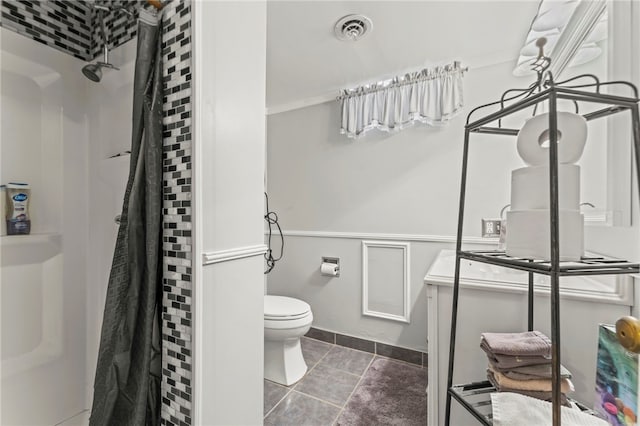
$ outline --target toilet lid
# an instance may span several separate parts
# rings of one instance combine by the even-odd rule
[[[264,300],[264,317],[271,319],[292,319],[302,317],[308,314],[311,310],[309,304],[301,300],[289,297],[279,296],[265,295]]]

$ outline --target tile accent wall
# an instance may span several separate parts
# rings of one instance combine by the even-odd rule
[[[102,57],[103,39],[97,11],[91,7],[94,2],[73,0],[2,0],[0,25],[47,45],[86,61],[90,61]],[[121,45],[136,37],[138,12],[140,7],[149,7],[144,0],[95,0],[95,3],[105,5],[111,8],[111,12],[104,12],[104,20],[109,40],[109,50]],[[122,8],[130,11],[132,15],[115,9]]]
[[[173,0],[164,7],[162,43],[164,93],[163,110],[163,172],[164,190],[163,213],[163,290],[162,331],[163,345],[162,414],[161,425],[186,426],[192,424],[192,331],[191,194],[191,149],[192,143],[191,110],[191,0]],[[101,54],[102,43],[98,28],[97,15],[86,1],[50,0],[2,0],[0,25],[83,60],[88,61]],[[134,16],[112,11],[104,16],[110,40],[110,49],[122,44],[137,36],[137,9],[147,3],[142,0],[95,0],[113,7],[122,6],[134,12]]]
[[[83,60],[87,60],[91,50],[91,12],[89,6],[84,2],[68,0],[34,0],[30,1],[24,0],[1,0],[1,14],[0,25],[32,39],[40,43],[47,45]]]
[[[161,424],[183,426],[192,424],[192,267],[191,251],[192,245],[191,205],[192,163],[191,55],[192,49],[191,26],[191,0],[174,1],[165,7],[162,44],[163,52],[164,106],[163,129],[164,133],[163,178],[164,182],[163,279],[163,346],[162,415]]]

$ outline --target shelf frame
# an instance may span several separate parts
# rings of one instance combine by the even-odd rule
[[[496,391],[495,387],[488,381],[483,381],[464,384],[454,385],[447,390],[451,397],[467,409],[479,422],[486,426],[493,426],[493,420],[492,414],[482,412],[482,408],[491,405],[490,399],[479,399],[484,396],[487,396]],[[577,405],[582,412],[586,412],[593,415],[598,415],[595,411],[588,407],[578,402],[568,398],[569,401]]]
[[[583,257],[580,262],[561,262],[556,273],[561,276],[608,275],[623,274],[632,274],[640,272],[640,264],[618,259],[602,257]],[[463,259],[485,263],[549,276],[552,272],[551,262],[546,260],[539,260],[520,258],[516,258],[506,255],[504,251],[494,250],[489,250],[467,251],[462,250],[457,254]]]
[[[558,158],[557,145],[558,139],[557,102],[562,99],[572,101],[577,105],[581,103],[604,104],[604,108],[582,115],[588,121],[594,120],[627,111],[631,114],[633,148],[636,170],[640,171],[640,119],[638,115],[638,90],[632,83],[624,82],[597,83],[580,87],[595,87],[596,92],[555,85],[551,76],[539,91],[470,123],[473,114],[487,107],[504,103],[499,101],[475,108],[469,113],[465,127],[458,219],[449,357],[445,417],[445,425],[450,425],[451,403],[453,398],[485,425],[493,424],[489,419],[480,415],[452,383],[454,369],[461,258],[529,272],[528,311],[528,330],[534,329],[533,304],[534,292],[533,275],[537,273],[550,276],[552,345],[552,426],[561,426],[560,360],[560,278],[566,276],[624,274],[639,273],[640,264],[617,259],[593,258],[584,258],[577,262],[561,262],[559,244]],[[500,120],[526,108],[533,107],[542,102],[547,102],[549,111],[549,147],[550,233],[550,260],[512,258],[499,251],[467,251],[462,249],[462,244],[470,135],[475,134],[492,134],[506,136],[516,136],[519,130],[502,128]],[[632,97],[604,94],[599,92],[600,86],[607,84],[626,85],[633,93]],[[640,189],[640,172],[637,172],[638,185]],[[498,127],[492,124],[497,121]]]

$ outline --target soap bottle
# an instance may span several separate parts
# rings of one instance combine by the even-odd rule
[[[29,212],[30,190],[29,185],[24,183],[9,183],[6,187],[6,222],[7,231],[8,235],[30,234],[31,222]]]

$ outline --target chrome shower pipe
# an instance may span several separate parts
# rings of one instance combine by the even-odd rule
[[[94,7],[97,11],[103,38],[103,61],[105,64],[109,64],[108,55],[109,54],[108,47],[108,41],[106,29],[106,26],[104,22],[104,17],[103,15],[104,11],[110,11],[110,8],[100,5],[95,4]]]
[[[122,12],[129,16],[133,16],[133,13],[129,10],[123,7],[119,7],[112,9],[110,7],[102,5],[94,4],[94,9],[98,10],[98,17],[100,24],[103,40],[103,64],[110,64],[108,58],[109,54],[108,43],[109,41],[107,35],[106,27],[103,14],[105,11],[109,12],[113,11]]]
[[[111,8],[107,6],[98,4],[94,4],[93,7],[97,12],[103,40],[103,61],[99,61],[85,65],[82,69],[83,74],[89,79],[95,82],[100,82],[102,75],[102,68],[107,68],[116,70],[120,69],[109,63],[109,42],[107,34],[107,29],[104,20],[104,11],[111,12],[111,11],[122,12],[129,16],[135,15],[131,11],[124,7],[119,7]]]

